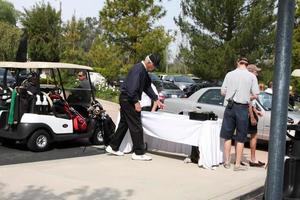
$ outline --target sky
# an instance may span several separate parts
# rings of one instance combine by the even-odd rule
[[[60,1],[62,4],[62,20],[65,21],[69,20],[75,14],[76,18],[94,17],[98,17],[100,11],[104,5],[105,0],[44,0],[44,2],[50,2],[51,5],[57,9],[59,9]],[[158,25],[164,26],[166,30],[174,31],[178,29],[174,22],[173,18],[178,16],[180,13],[180,0],[163,0],[163,4],[162,4],[164,8],[167,12],[166,16],[158,22]],[[41,0],[6,0],[13,4],[16,9],[23,12],[24,8],[29,9],[38,2],[41,2]],[[169,50],[171,55],[169,55],[171,61],[177,53],[178,49],[178,44],[181,42],[177,40],[171,44],[170,43]]]

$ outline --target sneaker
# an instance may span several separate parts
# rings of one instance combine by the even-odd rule
[[[224,168],[229,169],[230,169],[231,165],[230,163],[226,163],[226,162],[223,164]]]
[[[248,170],[248,167],[246,166],[241,165],[237,166],[235,165],[233,169],[233,171],[244,171]]]
[[[141,155],[136,155],[134,152],[132,155],[132,160],[135,160],[148,161],[152,160],[152,157],[145,154]]]
[[[118,156],[124,156],[124,153],[120,151],[116,151],[111,148],[111,146],[107,146],[105,150],[107,151],[105,152]]]

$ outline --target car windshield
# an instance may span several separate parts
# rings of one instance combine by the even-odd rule
[[[261,92],[258,96],[258,100],[263,107],[267,110],[271,110],[272,102],[272,94],[267,93],[265,92]]]
[[[174,78],[175,82],[184,82],[191,83],[195,83],[190,77],[184,76],[175,76]]]
[[[267,110],[271,110],[272,104],[272,94],[264,92],[261,92],[258,96],[258,100],[261,105]],[[289,111],[293,111],[295,110],[292,105],[288,104],[288,109]]]

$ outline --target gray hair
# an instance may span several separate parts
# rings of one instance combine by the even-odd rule
[[[149,55],[147,55],[145,59],[145,62],[148,63],[152,63],[151,58],[150,60]]]

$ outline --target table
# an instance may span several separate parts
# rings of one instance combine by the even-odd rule
[[[223,145],[224,141],[219,137],[222,122],[220,119],[216,121],[209,121],[211,120],[203,121],[189,120],[188,116],[161,112],[150,112],[142,111],[142,121],[144,133],[144,140],[147,144],[149,150],[157,149],[177,153],[182,153],[189,156],[191,151],[191,146],[198,146],[200,152],[198,165],[210,169],[216,165],[218,165],[223,162]],[[120,151],[127,153],[132,150],[132,143],[129,131],[124,138],[120,147]]]

